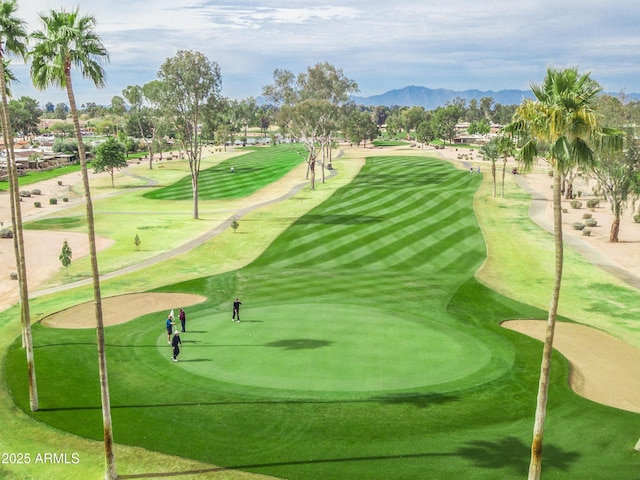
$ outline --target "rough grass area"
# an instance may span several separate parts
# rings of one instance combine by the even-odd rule
[[[498,326],[506,318],[545,318],[543,310],[506,298],[478,282],[473,276],[485,259],[485,245],[471,205],[482,178],[442,162],[417,156],[371,158],[355,180],[292,224],[255,261],[241,269],[170,285],[160,290],[205,295],[209,300],[188,310],[189,321],[180,362],[172,363],[164,329],[164,311],[106,329],[115,441],[226,467],[293,479],[413,479],[417,478],[520,479],[526,476],[539,369],[540,343]],[[632,450],[640,427],[640,416],[595,404],[575,395],[567,385],[568,366],[560,355],[555,355],[545,437],[543,473],[545,480],[575,478],[636,480],[639,460]],[[95,440],[102,436],[94,331],[52,330],[34,325],[41,409],[31,416],[45,423]],[[28,409],[24,355],[17,339],[7,353],[6,378],[18,406]],[[241,324],[231,322],[231,300],[239,296],[243,303]]]

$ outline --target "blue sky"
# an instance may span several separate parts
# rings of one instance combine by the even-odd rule
[[[110,63],[106,66],[107,86],[102,90],[78,78],[74,83],[78,105],[91,101],[106,105],[128,85],[141,85],[156,78],[159,66],[180,49],[200,51],[221,66],[223,95],[237,99],[260,95],[264,85],[271,83],[274,69],[283,68],[297,73],[318,62],[329,61],[358,83],[361,96],[369,96],[410,85],[459,90],[476,88],[481,90],[528,89],[530,82],[541,82],[548,67],[577,66],[581,71],[588,72],[609,92],[640,93],[640,3],[636,0],[427,0],[314,1],[298,0],[245,0],[236,2],[221,0],[27,0],[19,0],[18,17],[26,21],[29,32],[42,29],[38,13],[79,7],[82,13],[95,15],[97,30],[110,54]],[[65,92],[53,87],[41,93],[33,88],[29,79],[29,66],[15,60],[11,66],[21,82],[13,87],[14,96],[28,95],[42,102],[67,103]]]

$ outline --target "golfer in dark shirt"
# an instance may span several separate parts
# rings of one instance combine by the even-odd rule
[[[239,311],[242,304],[239,300],[240,299],[236,298],[233,304],[233,310],[232,321],[235,320],[235,319],[237,315],[237,322],[240,323],[240,315]]]
[[[179,344],[180,346],[181,344],[181,339],[179,333],[179,331],[176,331],[174,335],[172,340],[173,354],[173,361],[178,361],[177,358],[180,352]]]

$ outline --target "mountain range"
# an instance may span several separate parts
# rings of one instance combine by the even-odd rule
[[[394,89],[382,94],[366,97],[352,96],[351,99],[357,104],[368,106],[422,106],[428,111],[444,105],[458,97],[466,99],[467,103],[472,99],[479,100],[484,97],[492,97],[495,102],[504,105],[518,105],[526,98],[532,99],[534,94],[529,90],[522,90],[510,89],[495,91],[483,91],[475,89],[460,91],[439,88],[433,89],[421,86],[407,86],[400,89]],[[640,100],[640,94],[625,94],[628,99]],[[610,95],[618,95],[614,93]]]

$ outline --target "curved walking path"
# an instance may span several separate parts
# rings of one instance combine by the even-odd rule
[[[105,280],[140,270],[191,250],[220,234],[229,227],[234,220],[238,220],[254,210],[277,203],[292,197],[309,184],[310,180],[305,180],[294,185],[285,193],[275,198],[250,204],[235,210],[228,210],[232,213],[226,219],[210,230],[191,240],[172,249],[130,266],[104,274],[100,274],[100,280]],[[29,296],[35,298],[81,286],[93,284],[91,277],[79,281],[36,291]],[[147,182],[136,189],[147,188],[158,184],[155,180],[137,175],[129,175]],[[329,179],[337,174],[337,170],[333,169],[324,177]],[[116,192],[107,196],[117,195],[125,192]],[[340,158],[343,154],[342,150],[335,158]]]
[[[572,247],[582,255],[586,260],[610,274],[618,278],[636,289],[640,289],[640,277],[637,272],[633,272],[624,268],[619,264],[594,247],[589,237],[579,236],[567,234],[569,232],[564,232],[563,238],[564,242]],[[542,228],[553,234],[554,230],[553,223],[553,218],[548,215],[546,211],[549,207],[550,202],[552,201],[549,197],[549,190],[541,191],[538,185],[534,185],[529,180],[528,175],[518,175],[516,179],[518,186],[533,196],[529,210],[529,217],[538,225]]]

